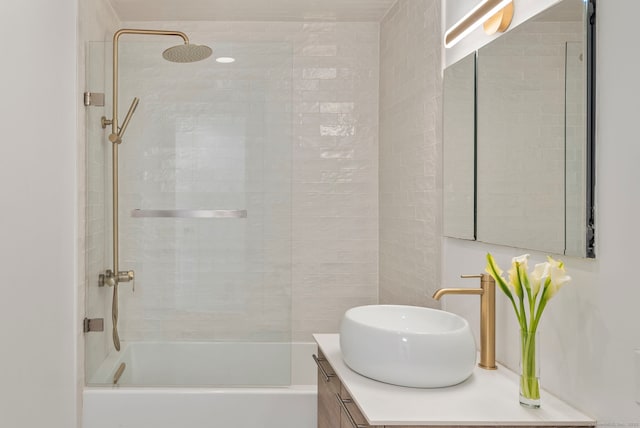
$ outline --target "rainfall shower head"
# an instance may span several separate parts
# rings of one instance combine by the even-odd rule
[[[167,61],[179,63],[189,63],[203,60],[209,57],[212,53],[212,49],[209,46],[186,43],[178,46],[171,47],[165,50],[162,55]]]

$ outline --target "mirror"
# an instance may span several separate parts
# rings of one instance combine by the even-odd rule
[[[471,240],[475,239],[475,194],[474,190],[475,172],[475,70],[476,64],[475,53],[473,53],[444,70],[444,91],[446,95],[443,102],[443,136],[445,143],[443,149],[443,179],[444,185],[443,194],[444,232],[445,236],[451,236]]]
[[[470,239],[469,229],[475,226],[475,239],[484,242],[581,257],[594,257],[593,226],[593,146],[591,49],[592,29],[586,25],[587,7],[583,0],[564,0],[483,47],[477,52],[476,81],[476,96],[463,107],[457,105],[467,84],[460,82],[464,59],[445,70],[444,123],[444,228],[446,236]],[[470,147],[468,131],[464,136],[456,127],[467,129],[475,124],[475,187],[469,188],[467,175],[461,172],[461,166],[453,164],[464,158],[457,152]],[[475,119],[471,125],[458,113],[476,102]],[[469,193],[476,195],[472,208],[459,202],[468,199]],[[475,222],[469,220],[473,215],[475,208]],[[464,144],[458,139],[468,139]]]

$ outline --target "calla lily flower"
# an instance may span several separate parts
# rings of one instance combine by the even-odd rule
[[[529,254],[526,254],[512,258],[512,264],[519,263],[520,265],[524,267],[525,271],[529,270],[528,269],[528,259],[530,255]]]
[[[548,290],[545,294],[546,301],[547,300],[551,299],[560,289],[564,285],[571,280],[570,276],[566,275],[566,272],[564,268],[564,263],[560,261],[557,261],[550,257],[548,257],[549,272],[550,282],[548,288]]]
[[[523,289],[525,286],[523,279],[523,271],[525,276],[528,269],[528,260],[529,254],[525,254],[512,259],[512,268],[508,271],[509,279],[509,284],[516,294],[521,301],[524,295]]]
[[[498,266],[493,257],[489,252],[487,255],[487,265],[485,269],[486,273],[490,274],[502,290],[513,302],[513,297],[511,291],[510,291],[504,278],[503,277],[503,270]]]
[[[542,312],[547,301],[553,297],[572,278],[565,272],[564,262],[548,257],[545,263],[536,264],[532,272],[528,274],[528,254],[521,255],[513,258],[511,268],[508,272],[509,279],[507,283],[502,276],[503,272],[497,264],[492,255],[488,253],[486,270],[498,283],[505,294],[513,301],[514,293],[522,302],[526,294],[528,305],[530,309],[530,317],[526,319],[526,314],[516,310],[516,314],[519,318],[524,317],[521,321],[529,321],[525,325],[537,326],[538,320],[536,314]],[[538,301],[537,297],[542,289],[542,297]]]
[[[549,263],[539,263],[541,264],[536,264],[530,276],[530,282],[532,290],[535,296],[537,296],[540,290],[541,286],[549,275]]]
[[[511,268],[508,273],[508,283],[502,276],[503,272],[497,264],[492,255],[488,252],[486,272],[493,277],[512,303],[521,328],[534,333],[539,323],[541,315],[548,302],[571,278],[566,272],[563,262],[549,257],[545,263],[536,264],[532,272],[528,274],[528,254],[521,255],[513,258]]]

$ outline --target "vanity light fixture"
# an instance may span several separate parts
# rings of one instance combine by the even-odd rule
[[[449,48],[453,46],[479,26],[485,23],[485,32],[490,35],[498,31],[503,32],[509,27],[513,14],[513,0],[482,0],[481,2],[449,29],[445,32],[444,40],[445,48]]]

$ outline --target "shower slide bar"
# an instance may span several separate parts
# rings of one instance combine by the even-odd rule
[[[247,218],[247,210],[188,210],[184,209],[172,210],[157,210],[135,209],[131,211],[131,216],[137,218]]]

